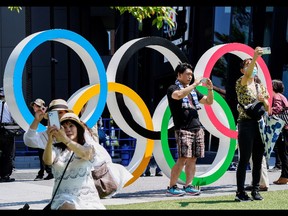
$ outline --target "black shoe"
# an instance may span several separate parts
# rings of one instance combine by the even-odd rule
[[[14,182],[15,180],[15,178],[11,178],[8,176],[4,176],[6,177],[2,177],[0,180],[0,182]]]
[[[43,179],[45,180],[49,180],[54,178],[53,174],[50,174],[50,173]]]
[[[254,201],[248,196],[248,194],[246,192],[236,192],[235,201],[240,202]]]
[[[39,181],[43,180],[43,176],[40,176],[38,174],[34,180],[35,181]]]
[[[254,201],[255,200],[263,200],[263,198],[259,193],[258,191],[253,191],[252,190],[251,195]]]
[[[20,210],[29,210],[30,207],[28,203],[24,203],[26,204],[21,208],[17,209]]]
[[[160,172],[159,172],[154,175],[156,176],[162,176],[164,175]]]
[[[147,176],[151,176],[151,174],[152,173],[149,172],[145,173],[146,178]]]

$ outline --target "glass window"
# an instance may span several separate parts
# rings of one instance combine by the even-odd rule
[[[214,27],[214,31],[216,34],[214,34],[214,41],[216,44],[223,43],[216,35],[217,34],[224,35],[229,35],[230,31],[230,23],[231,11],[231,7],[215,7],[215,12]]]

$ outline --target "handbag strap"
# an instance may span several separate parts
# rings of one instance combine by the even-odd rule
[[[257,96],[259,95],[259,90],[258,87],[259,89],[259,84],[255,83],[255,85]],[[257,100],[257,99],[256,98],[256,100]]]
[[[3,124],[2,126],[3,113],[4,109],[4,105],[5,101],[2,101],[2,105],[1,114],[1,121],[0,119],[1,129],[3,127],[4,128]]]
[[[60,180],[55,191],[51,200],[50,203],[52,203],[52,201],[53,201],[58,189],[63,178],[67,168],[74,154],[74,151],[69,160],[70,161],[68,161],[66,166],[64,170]]]

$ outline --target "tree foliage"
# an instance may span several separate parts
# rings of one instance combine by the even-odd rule
[[[171,11],[172,12],[176,13],[174,9],[171,7],[112,7],[110,8],[115,9],[119,11],[121,15],[127,12],[129,13],[137,19],[140,24],[142,23],[143,19],[152,18],[152,26],[156,25],[157,29],[161,29],[163,25],[164,22],[166,22],[170,28],[174,27],[174,23],[170,15]]]
[[[175,10],[171,7],[112,7],[110,8],[115,9],[119,11],[121,15],[127,12],[129,13],[137,19],[139,23],[142,23],[143,19],[152,18],[152,26],[156,25],[157,29],[161,29],[165,21],[171,29],[175,25],[171,17],[171,12],[173,12],[176,14]],[[9,11],[15,11],[19,13],[22,9],[22,7],[16,6],[8,6]]]
[[[22,7],[16,6],[8,6],[8,9],[11,11],[15,11],[19,13],[20,13],[20,10],[22,10]]]

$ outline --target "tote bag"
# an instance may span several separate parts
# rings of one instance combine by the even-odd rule
[[[258,122],[260,134],[263,142],[264,144],[264,155],[266,158],[266,160],[270,158],[270,155],[278,138],[280,133],[281,133],[283,126],[284,128],[285,123],[284,121],[275,115],[269,115],[268,116],[267,111]]]

